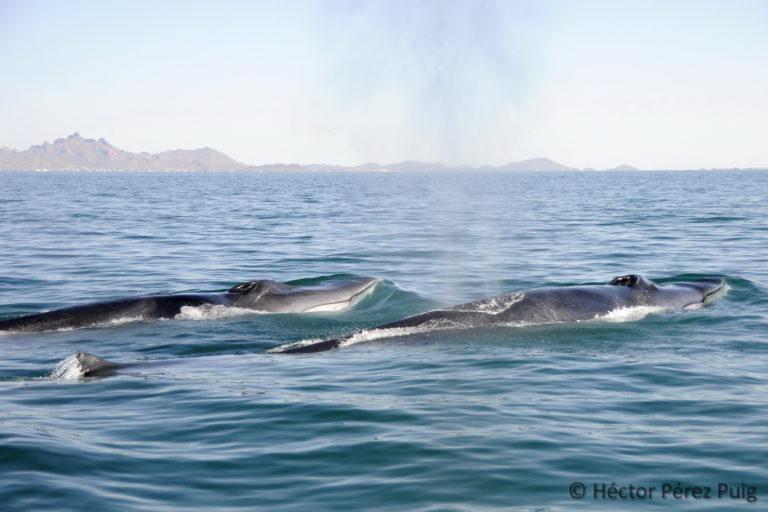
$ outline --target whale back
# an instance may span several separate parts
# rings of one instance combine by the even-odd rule
[[[290,313],[339,311],[350,306],[359,300],[366,292],[370,291],[378,280],[373,278],[363,277],[352,277],[340,279],[334,279],[314,284],[286,284],[268,280],[251,281],[238,284],[227,292],[232,305],[269,312]]]
[[[679,309],[691,309],[700,307],[711,302],[726,292],[726,281],[722,278],[705,278],[690,282],[680,282],[657,284],[639,274],[617,276],[604,285],[591,285],[535,288],[414,315],[392,322],[337,338],[321,340],[308,340],[281,345],[269,351],[275,353],[297,353],[316,352],[338,348],[365,341],[445,329],[486,327],[494,325],[513,327],[606,319],[609,314],[625,309],[636,307],[646,308],[643,312]]]

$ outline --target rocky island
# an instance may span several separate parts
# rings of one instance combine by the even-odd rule
[[[442,164],[416,161],[406,161],[389,164],[370,163],[354,166],[326,164],[288,164],[278,163],[254,166],[242,163],[217,150],[207,147],[195,149],[178,149],[154,153],[125,151],[114,146],[103,138],[97,139],[85,138],[76,133],[64,138],[57,139],[53,143],[45,142],[21,151],[0,146],[0,171],[210,171],[300,172],[325,172],[334,171],[357,172],[398,172],[483,171],[518,172],[561,172],[580,171],[576,168],[564,165],[547,158],[536,158],[494,166],[446,166]],[[637,170],[633,167],[624,165],[611,170]]]

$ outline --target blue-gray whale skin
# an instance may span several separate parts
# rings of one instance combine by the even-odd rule
[[[537,288],[415,315],[367,330],[371,332],[388,329],[416,327],[425,327],[438,329],[482,327],[497,325],[534,325],[591,320],[617,309],[639,306],[657,307],[670,310],[702,307],[726,286],[723,278],[707,278],[694,281],[657,284],[646,278],[638,275],[627,275],[614,278],[606,285]],[[344,337],[308,343],[304,342],[289,343],[270,349],[271,353],[307,353],[324,351],[342,347],[354,334]]]
[[[210,294],[151,295],[92,303],[9,319],[0,321],[0,331],[22,332],[43,331],[83,327],[102,324],[122,318],[150,319],[173,318],[186,306],[220,305],[274,313],[298,313],[341,310],[351,305],[373,288],[378,279],[366,277],[352,277],[325,281],[317,285],[299,286],[267,280],[250,281],[236,285],[224,293]]]
[[[78,352],[61,361],[51,373],[51,378],[57,379],[70,378],[105,377],[115,374],[116,370],[133,366],[130,364],[120,364],[111,362],[85,352]]]

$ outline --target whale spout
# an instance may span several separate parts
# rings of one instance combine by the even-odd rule
[[[58,379],[75,379],[89,377],[107,376],[111,374],[122,365],[105,360],[91,354],[83,352],[77,352],[61,361],[51,374],[51,378]]]

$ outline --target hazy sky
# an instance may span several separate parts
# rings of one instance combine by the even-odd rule
[[[685,168],[768,165],[768,1],[450,1],[207,1],[0,1],[0,145],[21,149],[77,131],[133,151],[212,146],[239,160],[255,164],[277,162],[357,164],[370,161],[391,162],[412,159],[458,164],[497,164],[543,155],[573,166],[607,167],[627,163],[645,168]]]

